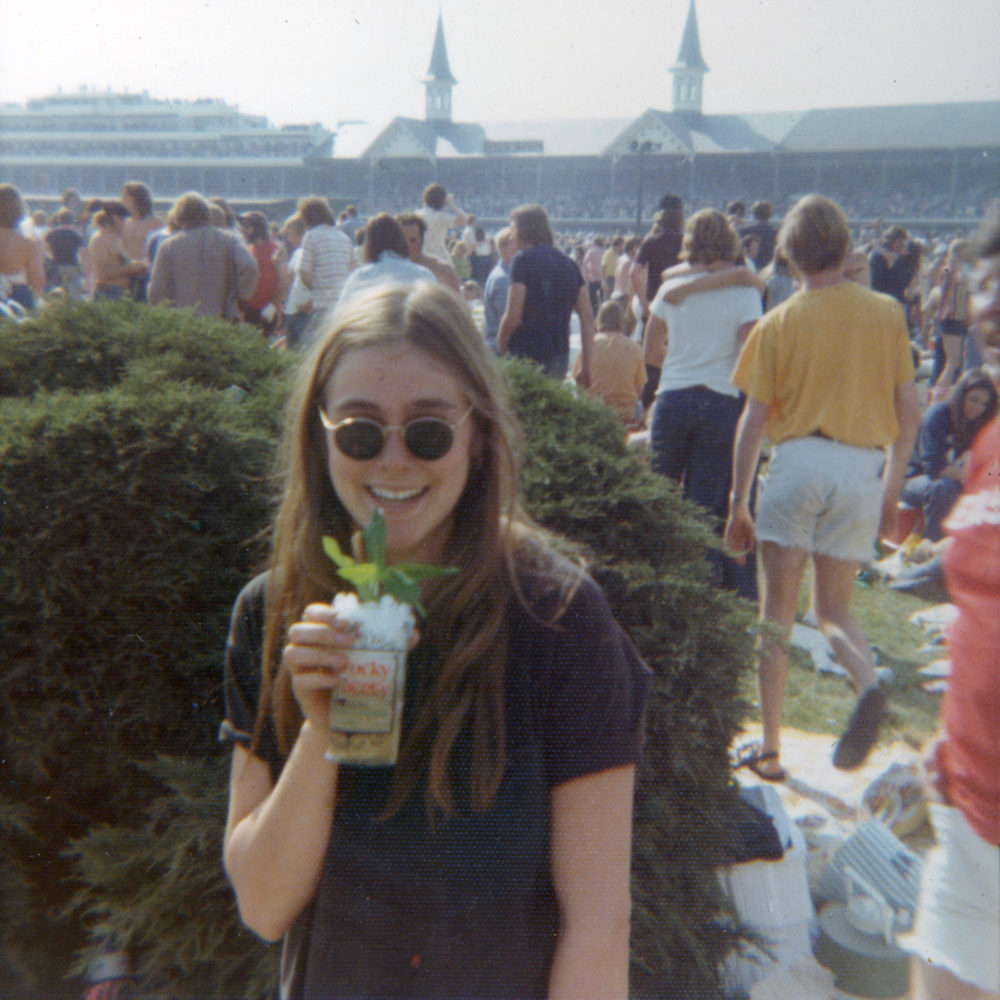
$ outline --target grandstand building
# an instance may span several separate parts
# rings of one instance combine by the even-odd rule
[[[0,180],[11,183],[31,199],[56,195],[69,187],[86,194],[115,195],[126,181],[142,180],[160,195],[176,195],[191,189],[245,199],[293,196],[331,182],[332,133],[318,124],[274,128],[262,117],[245,114],[220,100],[172,101],[153,99],[147,94],[100,92],[85,88],[73,94],[58,94],[20,104],[0,104]]]
[[[954,227],[977,219],[986,200],[1000,194],[1000,101],[825,109],[765,114],[704,114],[702,97],[708,67],[701,51],[695,0],[690,0],[676,61],[671,68],[670,108],[648,108],[635,118],[476,122],[453,121],[452,94],[458,82],[451,71],[442,19],[439,14],[426,77],[424,118],[397,117],[383,123],[339,122],[335,134],[317,125],[277,128],[220,101],[167,102],[144,95],[83,92],[0,107],[0,181],[12,182],[31,200],[47,201],[69,187],[86,194],[115,194],[126,180],[145,180],[160,200],[194,189],[242,203],[269,200],[282,210],[304,193],[322,193],[336,205],[354,202],[363,214],[415,206],[425,185],[438,180],[480,218],[500,222],[517,203],[540,202],[558,223],[596,230],[646,226],[659,197],[667,191],[682,195],[690,208],[722,206],[730,199],[770,199],[779,215],[800,194],[817,189],[836,198],[855,219],[891,218]]]
[[[425,184],[439,180],[476,214],[503,219],[514,204],[532,200],[545,205],[559,221],[597,229],[647,221],[660,196],[668,191],[682,195],[691,207],[721,206],[730,199],[769,199],[779,213],[801,194],[818,189],[836,198],[854,218],[910,218],[955,225],[977,218],[986,200],[1000,194],[1000,101],[833,109],[739,115],[711,115],[702,113],[703,80],[709,69],[701,53],[695,2],[690,0],[677,60],[670,70],[673,78],[671,109],[647,109],[635,118],[458,123],[451,119],[451,92],[457,82],[451,72],[440,14],[427,77],[425,119],[396,117],[387,124],[345,123],[337,131],[334,148],[336,194],[365,206],[400,208],[414,203]]]

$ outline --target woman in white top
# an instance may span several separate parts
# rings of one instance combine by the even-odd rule
[[[732,267],[741,250],[739,236],[724,214],[716,210],[701,210],[688,219],[681,251],[682,263],[664,272],[664,279],[653,302],[645,336],[647,354],[667,342],[651,428],[651,464],[653,469],[681,484],[684,495],[724,520],[727,515],[733,441],[741,409],[740,394],[730,380],[739,350],[762,311],[759,279],[744,268]],[[710,554],[719,583],[753,600],[757,596],[753,568],[741,567],[719,553]],[[694,286],[692,279],[708,279]],[[687,293],[679,302],[677,292]]]
[[[423,206],[420,213],[426,224],[423,246],[423,251],[450,265],[453,261],[446,245],[446,237],[451,228],[464,226],[468,217],[442,185],[436,183],[428,186],[422,194]]]

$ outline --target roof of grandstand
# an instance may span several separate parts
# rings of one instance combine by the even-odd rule
[[[776,152],[815,153],[916,149],[994,148],[1000,146],[1000,102],[954,103],[823,109],[800,112],[712,115],[649,109],[636,118],[517,121],[465,123],[396,117],[380,128],[355,122],[338,130],[335,149],[336,157],[367,158],[472,156],[495,153],[571,156],[627,155],[645,142],[647,152],[702,154],[729,152]]]
[[[429,88],[426,120],[398,116],[385,124],[351,123],[338,130],[333,155],[345,159],[427,159],[486,156],[616,157],[645,153],[673,154],[688,157],[713,154],[873,152],[912,150],[950,151],[1000,147],[1000,102],[975,102],[842,108],[751,114],[702,114],[699,82],[693,98],[689,89],[681,97],[675,80],[673,111],[651,108],[634,118],[515,121],[460,123],[451,120],[450,88],[455,82],[448,63],[442,16],[439,11],[429,73],[424,82]],[[695,1],[690,0],[680,50],[674,70],[706,72],[699,39]],[[446,105],[439,105],[441,85],[447,87]]]
[[[782,150],[801,152],[863,151],[889,149],[950,149],[1000,146],[1000,102],[968,102],[964,103],[930,104],[814,110],[806,113],[779,143]]]

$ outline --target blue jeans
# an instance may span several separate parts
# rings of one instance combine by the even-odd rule
[[[919,475],[907,479],[903,484],[900,494],[900,500],[912,507],[922,509],[924,516],[923,537],[934,542],[941,540],[944,536],[943,523],[961,493],[961,484],[958,480],[948,477],[934,478],[924,475]]]
[[[728,513],[733,445],[742,405],[740,397],[723,395],[700,385],[677,390],[668,390],[657,395],[651,432],[651,466],[654,471],[673,479],[681,485],[683,496],[702,507],[724,523]],[[718,584],[752,600],[757,600],[756,568],[753,554],[748,555],[744,566],[740,567],[732,560],[713,550],[708,557]]]
[[[33,291],[29,285],[21,283],[15,283],[10,285],[9,298],[20,305],[25,311],[31,311],[35,308],[36,302],[35,296]]]
[[[566,377],[569,365],[569,353],[551,356],[540,363],[546,376],[562,381]]]
[[[293,349],[307,346],[308,342],[307,333],[311,317],[311,313],[303,312],[290,313],[284,316],[286,348]]]

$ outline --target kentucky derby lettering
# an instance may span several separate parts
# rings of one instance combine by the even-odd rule
[[[373,678],[385,680],[390,676],[391,670],[390,666],[378,660],[358,660],[349,663],[345,672],[347,676],[355,678]]]
[[[349,742],[358,734],[377,734],[388,733],[392,730],[402,653],[388,650],[347,650],[346,655],[348,662],[331,697],[330,708],[330,728],[332,733],[346,736]]]

